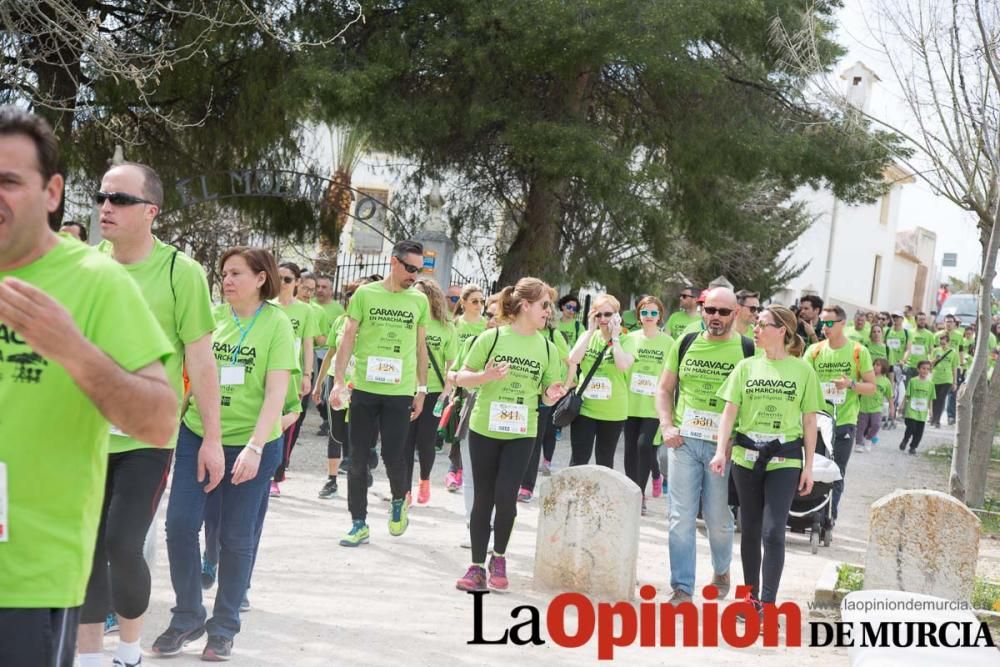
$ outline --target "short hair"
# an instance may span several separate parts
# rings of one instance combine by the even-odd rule
[[[241,256],[253,272],[266,274],[265,280],[259,290],[261,299],[267,301],[276,298],[279,292],[279,286],[278,267],[272,254],[267,249],[244,246],[238,246],[228,249],[222,256],[219,264],[220,272],[228,259],[237,255]]]
[[[736,292],[737,303],[742,306],[746,300],[750,298],[755,298],[760,299],[760,293],[745,289]]]
[[[931,366],[931,362],[930,361],[925,359],[918,362],[918,369],[926,365],[926,366],[930,367]]]
[[[814,310],[821,311],[823,310],[824,302],[820,296],[816,295],[804,295],[799,299],[800,307],[802,303],[809,303]]]
[[[919,317],[923,316],[926,317],[926,313],[922,311],[918,311],[916,315]]]
[[[2,105],[0,109],[0,136],[23,135],[30,139],[35,145],[38,168],[43,178],[43,182],[48,183],[52,176],[60,172],[59,166],[60,158],[59,145],[51,126],[43,117],[11,105]]]
[[[576,302],[579,307],[580,301],[578,297],[571,293],[563,296],[558,300],[557,305],[560,310],[568,303],[572,302]]]
[[[846,320],[846,312],[841,306],[837,305],[829,305],[822,308],[822,310],[835,313],[838,319],[842,320]]]
[[[330,282],[332,288],[333,280],[331,276],[324,274],[317,274],[315,277],[317,283],[322,280]]]
[[[143,197],[150,201],[160,209],[162,209],[164,194],[164,189],[161,178],[155,170],[143,163],[131,162],[126,161],[111,167],[108,171],[117,167],[126,166],[133,167],[139,170],[143,177]]]
[[[63,222],[62,227],[74,227],[78,228],[79,232],[79,237],[81,241],[86,243],[88,241],[89,235],[87,227],[83,223],[74,221]]]
[[[945,315],[944,319],[947,321],[949,320],[953,321],[957,323],[957,318],[952,314],[947,314],[949,315]]]
[[[393,247],[392,251],[392,255],[398,259],[402,259],[409,254],[414,254],[423,255],[424,251],[423,245],[419,242],[415,241],[411,239],[407,239],[396,243]]]

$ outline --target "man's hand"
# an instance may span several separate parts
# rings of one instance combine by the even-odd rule
[[[661,421],[661,434],[663,438],[664,444],[670,448],[677,448],[683,444],[683,439],[678,428],[671,424],[665,424]]]
[[[843,376],[833,381],[838,391],[846,390],[850,385],[852,381],[845,376]]]
[[[215,489],[222,480],[225,472],[224,468],[225,464],[224,451],[220,442],[210,442],[204,439],[199,449],[197,467],[197,482],[202,482],[208,476],[208,483],[203,487],[204,492],[208,493]]]
[[[311,376],[305,373],[302,378],[299,394],[300,399],[311,393],[312,389]]]
[[[17,278],[8,277],[0,281],[0,321],[8,325],[38,354],[61,365],[66,355],[71,355],[85,339],[67,309],[43,291]]]

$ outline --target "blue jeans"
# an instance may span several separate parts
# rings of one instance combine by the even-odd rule
[[[707,527],[713,568],[716,574],[728,573],[732,558],[734,521],[728,502],[729,462],[724,476],[713,474],[708,467],[716,449],[715,442],[685,437],[681,447],[669,450],[667,478],[670,502],[669,525],[669,551],[672,589],[693,594],[697,556],[696,537],[696,520],[700,506]]]
[[[202,439],[182,424],[175,455],[175,467],[166,520],[167,543],[171,578],[176,600],[170,627],[186,632],[204,626],[208,634],[231,639],[240,631],[239,607],[249,582],[253,559],[255,531],[263,497],[268,494],[270,478],[282,458],[280,438],[265,445],[256,477],[239,485],[232,485],[232,468],[243,447],[224,447],[225,475],[218,487],[209,494],[204,493],[203,487],[209,481],[197,482],[197,458]],[[202,600],[199,535],[208,499],[218,493],[222,506],[219,541],[221,547],[217,590],[212,618],[206,622],[206,612]]]

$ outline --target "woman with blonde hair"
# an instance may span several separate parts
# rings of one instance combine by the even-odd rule
[[[470,283],[464,286],[461,291],[454,321],[457,337],[457,345],[459,349],[470,339],[474,338],[487,329],[487,320],[483,315],[485,307],[485,301],[482,289],[478,285]],[[463,485],[463,470],[461,454],[458,444],[453,444],[449,453],[449,469],[445,478],[445,487],[452,492],[457,492]]]
[[[727,402],[720,421],[717,451],[709,465],[711,472],[724,475],[727,461],[732,458],[732,477],[738,493],[741,517],[741,555],[745,584],[751,587],[751,601],[761,614],[762,604],[774,604],[783,569],[785,550],[785,526],[795,494],[808,495],[813,487],[812,469],[817,436],[817,414],[825,405],[818,376],[810,363],[800,358],[805,343],[797,334],[797,321],[792,311],[780,306],[770,306],[759,314],[754,333],[755,346],[764,353],[739,362],[716,395]]]
[[[577,371],[581,380],[586,378],[591,368],[597,365],[597,370],[582,391],[582,408],[571,427],[571,466],[588,464],[594,452],[596,464],[613,467],[616,446],[628,416],[628,387],[626,375],[635,358],[622,348],[620,337],[622,332],[619,302],[613,295],[601,294],[595,298],[588,316],[587,330],[581,334],[569,356],[568,381],[576,385]]]

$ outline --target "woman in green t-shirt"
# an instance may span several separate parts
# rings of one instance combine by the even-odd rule
[[[627,335],[622,344],[625,350],[634,357],[634,362],[628,373],[628,416],[624,429],[624,460],[625,474],[642,490],[642,514],[646,513],[645,488],[656,459],[654,439],[659,428],[659,420],[655,406],[655,397],[658,383],[674,341],[671,336],[660,330],[664,320],[664,306],[656,296],[645,296],[637,303],[635,311],[642,328]]]
[[[883,338],[883,329],[881,325],[873,324],[870,333],[870,338],[865,344],[873,361],[880,358],[884,359],[888,359],[888,348]]]
[[[763,349],[765,355],[748,358],[738,363],[716,395],[727,402],[720,421],[717,451],[709,465],[713,473],[724,475],[731,452],[733,478],[739,498],[741,517],[741,554],[745,585],[751,586],[751,601],[761,614],[763,604],[775,604],[784,562],[785,525],[795,495],[809,495],[813,485],[812,470],[817,434],[817,413],[823,408],[824,400],[819,380],[811,364],[800,358],[805,342],[797,335],[797,319],[789,309],[779,306],[772,306],[760,313],[755,328],[754,341],[758,350]],[[766,546],[761,559],[762,544]]]
[[[505,287],[500,294],[497,313],[501,326],[480,336],[472,346],[456,379],[459,386],[479,388],[470,419],[469,450],[475,489],[470,525],[472,564],[456,585],[460,590],[473,591],[508,589],[505,553],[516,515],[516,499],[520,480],[532,450],[537,428],[537,405],[540,397],[548,404],[554,404],[566,391],[561,381],[562,363],[553,345],[539,332],[545,325],[550,305],[550,287],[536,278],[523,278],[513,287]],[[493,554],[489,564],[489,581],[485,566],[491,531],[493,535]]]
[[[471,283],[464,286],[461,293],[455,320],[457,339],[457,346],[460,350],[469,339],[477,336],[487,329],[488,319],[483,315],[486,305],[486,300],[481,288],[477,285]],[[449,468],[445,478],[445,486],[451,492],[456,492],[463,487],[463,470],[460,443],[456,442],[451,444],[449,452]]]
[[[206,495],[198,457],[205,429],[196,403],[192,403],[185,414],[178,439],[172,487],[167,512],[166,526],[171,578],[177,600],[169,628],[154,642],[153,651],[162,654],[175,655],[178,647],[207,633],[209,638],[202,657],[210,660],[229,659],[233,638],[240,628],[239,611],[249,580],[256,529],[269,481],[281,459],[281,416],[291,372],[298,368],[291,322],[277,306],[267,302],[278,294],[278,270],[272,255],[264,249],[239,247],[228,250],[221,260],[222,286],[227,308],[219,309],[212,342],[219,371],[221,400],[220,419],[226,472],[223,480],[211,493]],[[221,554],[214,614],[206,623],[202,599],[199,533],[209,495],[221,495]]]
[[[588,464],[593,453],[596,464],[612,468],[618,441],[628,416],[628,386],[626,375],[635,360],[622,346],[620,339],[622,332],[619,302],[613,295],[601,294],[594,299],[588,318],[588,328],[579,337],[569,356],[568,378],[571,384],[583,383],[600,357],[600,364],[582,393],[582,407],[571,428],[571,466]]]

